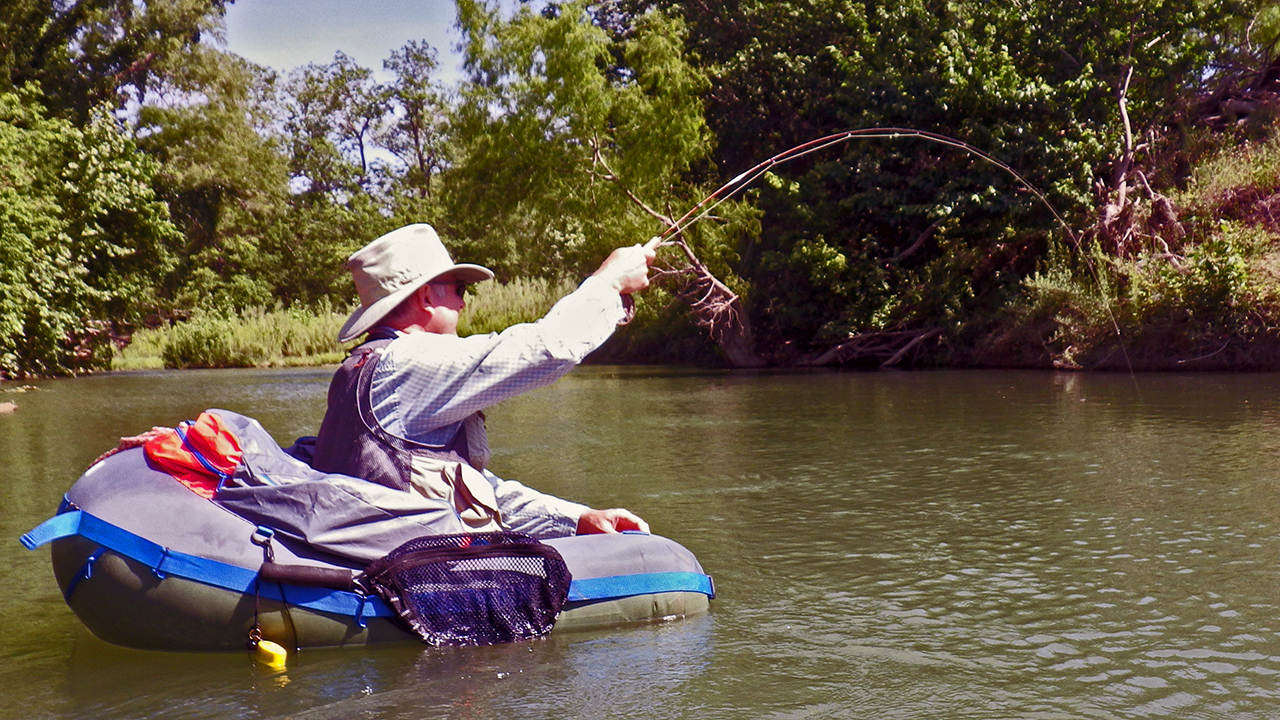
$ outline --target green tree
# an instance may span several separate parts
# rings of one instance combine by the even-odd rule
[[[156,307],[155,286],[172,265],[170,247],[180,238],[152,189],[157,163],[143,154],[108,112],[96,112],[83,130],[72,127],[66,120],[46,119],[32,92],[0,94],[0,375],[8,377],[59,374],[105,367],[111,358],[106,345],[117,322],[136,321]]]
[[[718,137],[716,163],[729,176],[793,145],[845,129],[886,126],[921,129],[962,139],[1019,169],[1078,225],[1088,224],[1097,205],[1112,200],[1128,178],[1134,152],[1172,116],[1171,108],[1199,87],[1221,50],[1216,42],[1245,3],[1114,0],[1086,3],[1037,0],[1006,5],[976,2],[799,0],[716,3],[700,0],[624,3],[614,26],[626,30],[635,15],[657,5],[678,11],[690,26],[686,49],[712,77],[706,100],[708,122]],[[1041,264],[1056,226],[1052,215],[1002,170],[952,148],[915,140],[859,142],[774,169],[775,176],[754,194],[763,215],[761,235],[741,247],[742,273],[752,285],[752,310],[761,334],[779,361],[794,360],[860,333],[914,330],[958,338],[983,332],[982,323],[1019,292],[1020,280]]]
[[[292,177],[304,194],[316,197],[375,191],[377,187],[371,153],[375,130],[387,114],[385,93],[369,69],[360,66],[343,52],[338,52],[330,64],[309,64],[291,73],[285,85],[283,100],[284,129]]]
[[[0,5],[0,76],[11,90],[36,82],[43,88],[45,106],[52,112],[80,124],[87,122],[92,110],[104,104],[122,108],[129,100],[140,101],[156,77],[155,64],[170,56],[195,45],[205,36],[220,32],[226,0],[8,0]]]
[[[448,114],[450,110],[449,90],[434,76],[438,68],[436,51],[423,41],[411,41],[384,62],[384,68],[392,72],[395,78],[384,89],[390,119],[376,134],[377,144],[397,157],[406,168],[396,184],[397,191],[410,193],[420,199],[431,199],[433,179],[447,167]]]
[[[236,57],[205,46],[169,58],[161,67],[166,77],[138,113],[139,146],[161,162],[156,184],[186,236],[177,266],[165,285],[179,311],[201,308],[231,310],[274,303],[272,278],[280,273],[279,259],[262,245],[262,235],[288,211],[288,166],[275,138],[269,100],[275,78],[271,74]]]
[[[706,80],[686,62],[682,52],[684,23],[655,11],[636,18],[634,34],[615,40],[594,21],[595,4],[571,1],[539,15],[522,6],[511,18],[503,18],[498,5],[462,0],[458,6],[470,79],[460,90],[461,101],[452,126],[458,156],[447,177],[443,231],[467,245],[466,256],[494,264],[506,274],[537,274],[550,277],[584,272],[612,246],[642,241],[662,227],[628,195],[661,210],[686,206],[692,193],[683,179],[691,167],[708,156],[711,146],[699,98]]]
[[[268,229],[262,240],[262,247],[273,258],[269,276],[275,298],[288,306],[347,307],[354,300],[350,274],[345,266],[349,255],[376,237],[406,223],[407,219],[387,212],[386,206],[378,199],[358,192],[342,201],[318,201],[296,196],[288,212]]]
[[[288,211],[267,230],[260,248],[271,256],[271,276],[274,297],[287,304],[346,306],[350,298],[350,280],[344,264],[349,254],[400,221],[395,209],[419,193],[404,188],[379,142],[407,152],[415,140],[388,136],[386,129],[396,108],[386,86],[374,80],[373,73],[339,51],[331,64],[310,64],[292,72],[277,94],[281,146],[287,163],[292,189]],[[403,61],[400,88],[420,80],[403,77],[414,70],[413,50],[401,50],[395,57]]]

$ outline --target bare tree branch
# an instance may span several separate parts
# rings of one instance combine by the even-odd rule
[[[681,275],[688,276],[687,282],[677,294],[688,302],[698,325],[705,328],[732,364],[737,367],[759,367],[765,364],[756,352],[751,328],[740,298],[710,272],[697,256],[683,236],[683,232],[672,218],[654,209],[644,202],[622,183],[604,158],[597,143],[593,143],[593,159],[607,174],[597,176],[617,184],[627,197],[642,210],[676,232],[662,244],[679,248],[689,264],[686,268],[661,271],[656,277]]]
[[[931,237],[934,232],[943,222],[946,218],[939,218],[923,231],[911,245],[900,253],[896,254],[891,258],[891,262],[898,263],[918,250]]]

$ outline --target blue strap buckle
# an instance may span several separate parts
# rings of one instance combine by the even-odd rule
[[[269,544],[274,536],[275,532],[272,528],[259,524],[256,528],[251,538],[252,542],[260,546],[265,546]]]

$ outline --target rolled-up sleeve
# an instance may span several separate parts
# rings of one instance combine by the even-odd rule
[[[515,481],[501,479],[485,470],[484,475],[494,487],[495,494],[504,523],[510,530],[524,533],[539,539],[570,536],[576,534],[579,518],[589,507],[540,492]]]

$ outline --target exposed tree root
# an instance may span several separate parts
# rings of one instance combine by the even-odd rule
[[[706,329],[734,367],[762,367],[766,362],[756,353],[752,329],[740,298],[709,271],[678,233],[674,238],[666,240],[663,244],[680,248],[689,264],[685,268],[660,270],[657,276],[682,276],[686,279],[678,295],[688,303],[699,326]]]

